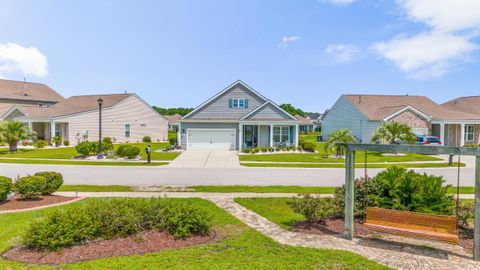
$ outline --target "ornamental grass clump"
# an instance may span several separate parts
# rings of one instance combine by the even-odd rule
[[[61,210],[55,210],[44,218],[32,222],[23,237],[22,242],[28,247],[42,250],[57,251],[64,247],[83,244],[96,239],[110,239],[118,237],[124,237],[150,230],[163,231],[177,238],[186,238],[194,234],[201,235],[207,235],[211,229],[210,217],[207,212],[190,203],[184,201],[161,198],[142,199],[138,198],[130,198],[128,199],[90,199],[79,206]]]
[[[0,202],[7,200],[8,194],[10,193],[12,186],[12,179],[8,177],[2,176],[0,176]]]

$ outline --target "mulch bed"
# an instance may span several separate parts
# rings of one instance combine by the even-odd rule
[[[71,197],[66,197],[54,195],[41,196],[40,198],[36,199],[29,200],[23,199],[19,195],[15,195],[7,201],[0,202],[0,211],[11,210],[17,210],[30,208],[49,205],[54,204],[65,202],[76,199],[77,198]]]
[[[72,263],[76,262],[116,256],[127,256],[137,254],[142,254],[150,252],[154,252],[166,249],[172,249],[207,243],[222,240],[225,236],[214,231],[208,236],[195,235],[185,239],[175,239],[167,233],[154,231],[150,231],[140,234],[131,236],[124,238],[118,238],[110,240],[97,240],[81,245],[61,249],[59,252],[51,251],[41,251],[21,246],[16,246],[2,254],[3,258],[14,261],[26,263],[45,264],[55,265],[65,263]]]

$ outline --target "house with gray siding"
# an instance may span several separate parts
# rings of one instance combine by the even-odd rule
[[[321,123],[323,138],[326,138],[332,132],[336,130],[345,128],[350,129],[359,142],[364,143],[369,143],[372,135],[376,128],[384,121],[394,121],[404,123],[411,127],[414,133],[418,135],[428,135],[437,136],[446,146],[462,146],[466,144],[478,144],[480,141],[480,133],[479,129],[480,119],[480,115],[457,109],[448,104],[442,106],[424,96],[396,95],[342,95],[324,116]]]
[[[272,101],[268,99],[242,81],[236,81],[200,105],[191,112],[180,119],[179,124],[178,138],[180,138],[180,144],[183,149],[190,150],[241,150],[245,148],[263,147],[298,146],[298,129],[299,121]]]
[[[65,98],[45,84],[6,80],[0,80],[0,121],[6,120],[23,122],[35,133],[37,139],[49,140],[54,137],[61,137],[62,141],[68,140],[73,145],[85,140],[94,141],[99,140],[99,111],[98,98],[103,99],[102,112],[102,137],[111,137],[115,143],[142,141],[144,136],[150,136],[153,141],[168,141],[168,121],[137,95],[133,93],[88,95],[76,96]]]

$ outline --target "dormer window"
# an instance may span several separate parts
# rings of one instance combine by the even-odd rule
[[[248,108],[248,99],[244,99],[232,98],[234,99],[229,99],[229,108]]]

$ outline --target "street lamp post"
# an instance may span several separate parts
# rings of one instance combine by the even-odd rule
[[[99,136],[98,149],[98,153],[97,158],[100,159],[102,158],[102,108],[103,100],[100,96],[97,101],[99,106]]]

